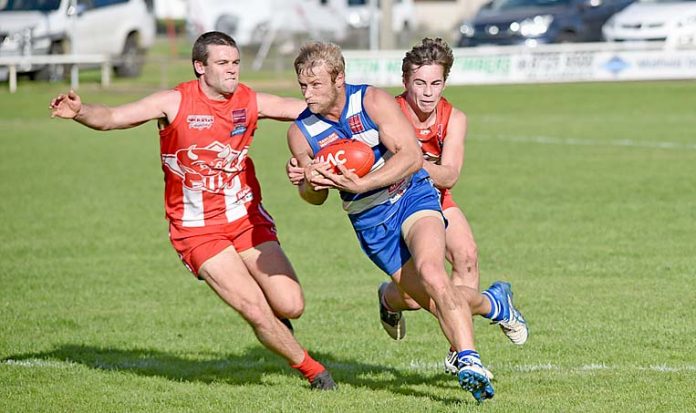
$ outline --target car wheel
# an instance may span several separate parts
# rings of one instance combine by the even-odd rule
[[[140,75],[144,61],[144,52],[139,48],[136,35],[131,33],[126,40],[123,51],[120,57],[119,62],[114,68],[116,76],[121,77],[136,77]]]
[[[572,43],[577,42],[577,36],[575,33],[571,32],[562,32],[560,33],[559,33],[556,39],[556,43]]]
[[[54,64],[42,66],[42,68],[29,75],[32,80],[40,80],[53,82],[64,81],[67,77],[68,71],[65,65]],[[48,55],[62,55],[65,51],[62,43],[56,42],[52,43],[48,51]]]

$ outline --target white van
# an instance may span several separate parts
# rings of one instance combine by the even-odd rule
[[[188,0],[187,31],[192,39],[205,32],[212,31],[223,32],[233,37],[239,46],[259,45],[269,36],[276,36],[276,40],[284,35],[301,33],[306,34],[316,40],[343,41],[347,35],[347,26],[344,15],[330,3],[324,0]]]
[[[152,0],[0,0],[0,56],[40,55],[73,53],[78,54],[111,54],[116,75],[127,77],[138,76],[141,70],[145,51],[153,44],[156,30]],[[34,78],[47,79],[57,79],[64,76],[64,68],[58,64],[48,66],[33,66],[17,68],[22,72],[29,72]]]

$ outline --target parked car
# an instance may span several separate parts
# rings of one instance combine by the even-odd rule
[[[629,5],[635,0],[494,0],[481,9],[472,21],[464,21],[459,28],[460,36],[457,43],[459,47],[486,45],[514,45],[521,44],[532,45],[549,43],[582,42],[600,41],[602,37],[601,26],[614,14]]]
[[[330,3],[318,0],[256,0],[252,2],[247,0],[188,0],[187,31],[192,39],[205,32],[214,30],[226,33],[233,37],[239,46],[259,45],[272,32],[278,38],[283,35],[302,33],[316,39],[342,41],[347,36],[347,24],[342,14],[334,9]]]
[[[144,61],[143,57],[147,49],[153,44],[155,36],[155,22],[152,0],[0,0],[0,56],[45,55],[70,53],[81,54],[111,54],[116,76],[132,77],[139,75]],[[62,65],[19,66],[17,71],[30,73],[33,78],[48,79],[57,79],[66,75]]]
[[[614,42],[639,41],[664,41],[669,47],[696,47],[696,0],[641,0],[633,4],[611,18],[603,27],[603,33],[606,40]]]
[[[408,31],[414,28],[416,21],[413,0],[393,0],[392,5],[392,28],[394,32]],[[347,1],[347,7],[346,16],[348,24],[353,28],[360,29],[369,27],[371,18],[369,0],[340,0]]]

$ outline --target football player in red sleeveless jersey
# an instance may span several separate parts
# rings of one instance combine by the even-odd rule
[[[240,66],[239,50],[234,40],[222,32],[209,32],[200,36],[193,46],[192,61],[196,79],[179,85],[173,89],[154,93],[140,100],[115,107],[83,104],[75,91],[57,96],[50,103],[52,117],[70,119],[96,130],[127,129],[155,119],[159,122],[162,166],[165,176],[165,208],[170,227],[170,241],[188,269],[208,284],[221,299],[239,313],[250,325],[259,341],[271,351],[282,356],[310,382],[312,388],[328,390],[337,387],[328,371],[310,356],[294,337],[289,319],[299,318],[304,309],[304,297],[297,276],[279,244],[273,219],[262,207],[260,189],[248,151],[258,119],[294,120],[306,106],[303,101],[256,92],[239,82]]]
[[[467,119],[464,113],[450,104],[442,95],[454,60],[452,51],[443,39],[426,38],[404,55],[402,63],[402,75],[405,91],[396,98],[402,110],[414,128],[426,161],[423,166],[440,192],[443,212],[448,222],[446,230],[446,258],[452,265],[452,278],[455,285],[479,291],[478,251],[470,226],[460,207],[454,201],[450,191],[458,181],[463,165],[467,127]],[[418,310],[420,306],[392,282],[382,284],[378,291],[383,327],[392,338],[401,339],[405,334],[405,321],[402,317],[401,310]],[[503,330],[514,344],[523,344],[527,337],[526,324],[518,323],[513,319],[499,322]],[[456,353],[451,348],[445,360],[445,371],[456,374]],[[400,334],[394,333],[397,326]]]
[[[479,278],[477,248],[468,222],[462,211],[452,198],[450,190],[457,183],[463,165],[467,124],[467,119],[464,113],[450,104],[442,95],[447,77],[453,62],[451,51],[445,42],[440,39],[431,40],[427,38],[405,55],[402,70],[405,92],[396,98],[404,113],[414,127],[426,161],[424,167],[441,193],[441,201],[444,213],[448,221],[447,234],[447,257],[452,265],[452,277],[455,284],[464,285],[479,290]],[[430,59],[434,62],[428,64],[422,64]]]

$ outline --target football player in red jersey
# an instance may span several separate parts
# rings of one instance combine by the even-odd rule
[[[309,381],[312,388],[330,390],[337,386],[323,365],[313,359],[294,337],[289,319],[298,318],[304,310],[303,292],[294,270],[279,244],[273,220],[261,205],[261,192],[248,151],[258,119],[294,120],[306,106],[303,101],[256,92],[240,82],[240,53],[235,41],[223,32],[208,32],[197,38],[192,51],[192,62],[196,79],[179,85],[173,89],[154,93],[140,100],[115,107],[84,104],[74,91],[57,96],[49,103],[52,117],[70,119],[96,130],[129,129],[151,120],[159,121],[162,167],[165,177],[165,206],[172,244],[186,266],[193,274],[207,283],[221,299],[239,313],[250,325],[259,341],[271,351],[282,356]]]
[[[479,291],[478,251],[470,226],[460,207],[454,201],[450,191],[458,181],[463,165],[467,127],[467,119],[464,113],[450,104],[442,95],[454,59],[452,51],[444,40],[426,38],[407,52],[402,61],[402,75],[405,91],[396,98],[402,110],[414,128],[426,161],[423,166],[440,192],[442,209],[448,223],[446,230],[446,258],[452,265],[452,277],[454,284]],[[392,282],[382,284],[379,289],[382,325],[392,338],[401,339],[405,333],[405,321],[402,317],[401,310],[417,310],[420,306]],[[514,319],[497,322],[513,343],[521,345],[527,340],[526,324],[519,323]],[[445,360],[445,371],[456,374],[456,352],[451,348]],[[394,333],[394,322],[396,318],[401,325],[401,336]]]

